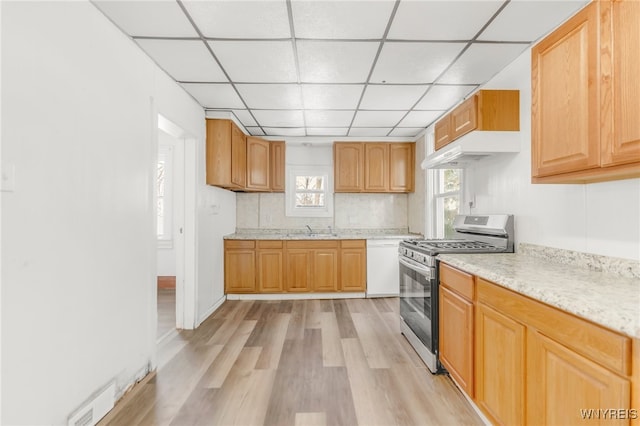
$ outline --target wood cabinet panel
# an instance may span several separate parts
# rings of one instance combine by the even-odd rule
[[[340,287],[341,291],[350,292],[364,292],[366,289],[366,242],[363,240],[355,240],[353,241],[343,241],[341,245],[340,260]]]
[[[247,174],[246,189],[253,190],[270,191],[270,142],[256,137],[247,137],[246,141],[247,153]]]
[[[256,254],[257,258],[257,281],[258,292],[263,293],[282,292],[284,288],[283,259],[284,255],[282,248],[277,248],[273,249],[258,249]]]
[[[390,143],[389,148],[389,191],[394,192],[413,192],[415,180],[415,143]]]
[[[317,292],[334,292],[338,291],[338,248],[332,249],[318,249],[312,251],[313,255],[312,278],[313,286],[313,290]]]
[[[476,307],[476,319],[475,369],[476,373],[475,388],[476,402],[481,409],[494,424],[517,425],[525,424],[525,344],[526,330],[524,325],[479,302]]]
[[[464,135],[477,128],[478,102],[478,96],[473,96],[455,108],[451,114],[451,123],[453,139],[456,139]]]
[[[435,151],[443,147],[454,140],[453,135],[453,131],[452,124],[451,115],[447,114],[437,122],[434,127],[434,145]]]
[[[270,143],[270,188],[272,192],[285,192],[285,151],[286,149],[284,141],[274,141]]]
[[[452,267],[444,263],[440,263],[439,274],[439,279],[441,284],[456,292],[468,300],[474,300],[474,277],[469,274]]]
[[[229,120],[206,119],[206,184],[232,189],[239,189],[244,188],[246,180],[246,141],[242,132],[238,129],[236,125]]]
[[[334,192],[361,192],[363,188],[364,174],[364,146],[360,143],[334,143]]]
[[[308,292],[312,290],[311,281],[312,252],[305,249],[291,249],[287,248],[285,254],[285,278],[286,290],[289,292]]]
[[[255,251],[252,249],[231,249],[225,251],[225,268],[224,272],[225,278],[225,291],[228,293],[252,293],[256,291],[255,266]]]
[[[364,192],[386,192],[389,188],[389,144],[383,143],[364,143]]]
[[[450,290],[446,286],[440,285],[439,302],[439,359],[458,384],[470,397],[474,397],[474,370],[473,365],[474,359],[473,355],[474,333],[474,311],[472,301],[466,300]]]
[[[235,185],[240,188],[246,187],[247,170],[246,167],[247,154],[246,137],[238,127],[232,122],[231,123],[231,182]]]
[[[527,337],[527,414],[529,424],[565,425],[584,424],[585,420],[581,415],[581,410],[614,408],[624,410],[630,408],[630,381],[620,377],[579,355],[542,334],[530,330]],[[629,424],[628,419],[605,423],[609,424]]]

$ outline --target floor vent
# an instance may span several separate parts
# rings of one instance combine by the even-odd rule
[[[68,426],[93,426],[113,408],[115,397],[115,383],[114,381],[91,396],[82,406],[69,416],[68,421]]]

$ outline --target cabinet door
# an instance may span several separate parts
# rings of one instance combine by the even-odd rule
[[[269,191],[270,187],[269,185],[270,145],[268,141],[255,137],[247,137],[246,145],[247,147],[247,177],[246,188],[256,190]]]
[[[285,192],[285,141],[278,141],[276,142],[270,142],[270,188],[272,192]]]
[[[601,63],[602,79],[604,83],[603,94],[602,122],[606,123],[612,121],[609,126],[603,126],[603,167],[640,161],[640,84],[638,78],[640,74],[640,30],[638,26],[640,21],[640,1],[615,1],[601,6],[610,12],[611,20],[611,25],[604,25],[602,30],[603,50],[609,44],[612,53],[611,64],[603,59]],[[613,111],[613,118],[609,117]]]
[[[206,119],[206,183],[209,185],[227,187],[231,184],[231,124],[230,120]]]
[[[340,290],[346,292],[362,292],[366,291],[366,241],[343,241],[340,257]]]
[[[525,326],[479,302],[476,307],[475,378],[475,389],[476,403],[493,424],[518,425],[524,424],[525,404]]]
[[[389,146],[389,191],[394,192],[413,192],[414,188],[415,162],[415,143],[391,143]]]
[[[225,280],[225,287],[226,293],[254,293],[256,289],[255,268],[255,251],[252,249],[225,250],[225,268],[224,272]]]
[[[439,354],[440,360],[451,375],[466,393],[473,398],[474,394],[473,369],[473,303],[464,299],[441,284],[439,295]]]
[[[285,277],[286,291],[291,292],[306,292],[311,291],[311,269],[313,252],[307,249],[287,249],[285,257]]]
[[[258,290],[260,293],[281,292],[284,290],[283,263],[283,249],[262,249],[257,251],[257,274]]]
[[[364,143],[364,191],[369,192],[387,192],[389,185],[389,144],[383,143]]]
[[[456,139],[465,134],[477,128],[477,96],[474,95],[453,110],[451,114],[451,123],[453,139]]]
[[[532,49],[532,173],[534,177],[553,175],[599,167],[600,161],[600,115],[598,67],[600,53],[598,40],[599,24],[598,8],[600,1],[591,3],[575,15]]]
[[[336,292],[338,289],[338,249],[317,249],[313,251],[313,266],[312,270],[313,290],[317,292]]]
[[[334,192],[361,192],[363,188],[363,181],[364,175],[363,171],[364,161],[364,151],[362,143],[334,143]]]
[[[247,157],[246,144],[246,137],[238,127],[233,123],[231,123],[231,183],[242,189],[246,187],[246,161]]]
[[[607,409],[612,408],[623,410],[630,408],[630,382],[614,374],[543,335],[534,331],[529,331],[527,339],[527,415],[529,424],[567,425],[585,425],[585,411],[591,409]],[[629,424],[629,418],[611,422],[608,417],[606,424]]]
[[[449,143],[453,141],[453,136],[451,122],[451,115],[448,114],[440,120],[435,124],[434,131],[434,145],[435,151],[443,147]]]

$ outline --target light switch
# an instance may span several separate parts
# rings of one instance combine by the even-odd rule
[[[15,188],[15,165],[11,164],[2,164],[1,176],[0,189],[3,192],[13,192]]]

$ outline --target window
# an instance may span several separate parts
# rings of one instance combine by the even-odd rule
[[[454,232],[453,223],[455,216],[459,214],[462,202],[461,198],[463,173],[463,169],[439,169],[433,171],[433,216],[434,220],[432,222],[434,234],[434,238],[448,238],[452,237]]]
[[[172,156],[173,152],[171,146],[159,145],[157,168],[156,183],[157,209],[157,238],[160,247],[172,248]]]
[[[286,189],[287,206],[286,211],[286,216],[313,217],[330,217],[333,215],[332,196],[331,168],[316,166],[290,166],[287,171],[288,175]]]

